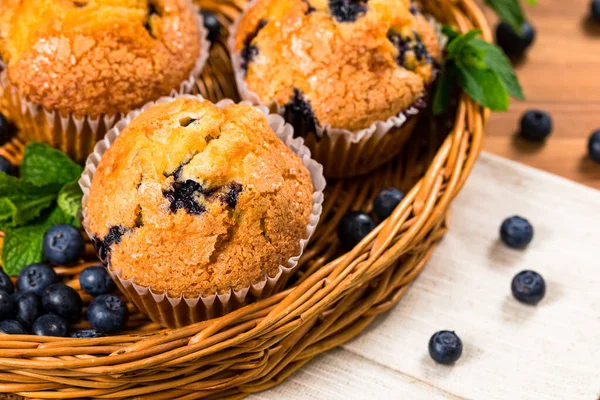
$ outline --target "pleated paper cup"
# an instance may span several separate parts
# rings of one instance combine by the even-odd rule
[[[317,125],[316,132],[308,132],[304,137],[306,146],[310,148],[315,159],[323,165],[326,178],[342,178],[365,175],[391,160],[400,153],[413,132],[418,120],[420,112],[426,105],[426,95],[405,110],[383,121],[376,122],[367,128],[355,131],[350,130]],[[235,48],[235,36],[244,13],[242,13],[232,26],[228,43],[228,47],[231,57],[236,82],[241,99],[257,104],[263,104],[267,106],[273,111],[283,115],[286,109],[281,105],[276,103],[269,104],[263,101],[258,94],[250,89],[245,79],[246,73],[242,67],[242,56]],[[440,40],[440,48],[445,44],[440,26],[431,19]],[[246,10],[251,7],[254,1],[247,4]],[[433,81],[438,73],[434,70]]]
[[[303,138],[294,138],[294,131],[292,126],[286,123],[282,117],[276,114],[271,114],[266,106],[254,106],[264,114],[271,128],[276,134],[301,160],[310,173],[313,186],[312,200],[313,204],[305,235],[299,241],[297,254],[289,259],[285,265],[280,265],[276,275],[271,277],[265,273],[263,279],[237,291],[231,289],[225,294],[216,293],[209,296],[201,296],[190,298],[184,296],[170,297],[166,291],[158,292],[149,287],[136,284],[135,278],[124,279],[118,265],[113,265],[108,256],[101,261],[107,266],[110,275],[127,298],[135,304],[140,311],[150,316],[152,320],[163,326],[175,328],[224,315],[255,300],[267,297],[283,288],[298,265],[298,261],[316,228],[322,212],[324,196],[323,191],[326,185],[322,166],[311,158],[311,152],[303,143]],[[85,169],[79,183],[83,191],[83,225],[89,236],[93,238],[94,234],[89,231],[89,221],[86,209],[86,205],[94,174],[103,155],[129,123],[142,112],[159,103],[171,102],[179,98],[188,98],[204,101],[201,96],[182,95],[175,97],[164,97],[130,113],[116,124],[96,146],[86,162]],[[223,100],[215,105],[222,107],[233,104],[233,100]],[[251,105],[248,101],[239,104]]]
[[[25,142],[32,141],[43,142],[64,152],[77,162],[83,163],[92,152],[96,143],[103,138],[107,131],[113,127],[124,115],[119,113],[111,115],[101,115],[93,118],[89,116],[78,117],[72,113],[63,114],[56,110],[49,110],[40,105],[32,103],[19,93],[18,88],[9,82],[7,70],[0,67],[0,107],[14,122],[19,129],[19,135]],[[179,87],[173,89],[169,95],[190,94],[194,92],[196,83],[209,57],[211,44],[208,40],[208,32],[204,26],[204,21],[198,7],[190,2],[190,6],[197,20],[199,35],[200,53],[188,78],[181,82]]]

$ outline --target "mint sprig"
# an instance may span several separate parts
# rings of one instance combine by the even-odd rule
[[[42,246],[43,236],[52,225],[66,223],[78,226],[82,194],[77,182],[83,169],[63,153],[41,143],[31,143],[26,146],[21,166],[19,179],[0,172],[0,228],[5,234],[2,246],[2,267],[10,276],[16,276],[26,265],[43,261]]]
[[[470,97],[483,106],[494,111],[507,111],[510,96],[520,100],[524,98],[520,84],[513,70],[509,60],[500,48],[479,38],[481,31],[474,29],[462,35],[449,26],[443,26],[443,32],[449,40],[446,50],[447,54],[433,103],[434,113],[440,114],[449,106],[454,85],[458,84]]]
[[[521,27],[525,19],[523,11],[519,2],[519,0],[486,0],[486,2],[496,13],[500,19],[508,23],[517,33],[521,33]],[[537,4],[537,0],[525,0],[528,4],[533,5]]]

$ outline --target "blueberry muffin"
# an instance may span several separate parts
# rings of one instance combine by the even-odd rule
[[[436,30],[415,4],[401,0],[256,0],[245,12],[237,24],[231,45],[242,96],[246,91],[257,96],[261,103],[277,106],[288,122],[294,125],[296,134],[307,137],[315,135],[320,138],[330,133],[346,133],[351,142],[363,141],[364,133],[352,136],[356,132],[370,128],[375,124],[399,115],[408,110],[415,111],[422,106],[429,86],[434,78],[441,53]],[[333,148],[324,153],[331,155]]]
[[[99,255],[112,271],[119,270],[123,280],[132,279],[136,285],[151,288],[154,293],[167,292],[168,296],[194,298],[236,291],[265,280],[265,274],[272,277],[292,257],[299,255],[299,241],[305,238],[313,207],[313,186],[310,173],[301,159],[276,136],[260,110],[246,105],[230,105],[220,108],[209,102],[188,98],[181,98],[171,102],[154,105],[131,122],[102,157],[93,178],[85,207],[85,228],[94,241]]]
[[[128,112],[175,90],[179,91],[197,67],[201,58],[203,29],[193,7],[185,0],[84,0],[78,1],[56,0],[5,0],[0,3],[0,54],[6,65],[3,82],[5,93],[15,91],[19,95],[10,99],[11,113],[24,135],[38,135],[27,139],[43,140],[71,153],[76,145],[87,137],[58,137],[48,125],[47,116],[40,112],[40,107],[59,116],[73,116],[74,120],[88,119],[93,122],[87,127],[75,127],[79,130],[93,130],[99,122],[103,124],[109,120],[99,117],[109,117]],[[20,102],[35,104],[34,108],[26,107],[25,114],[20,116]],[[105,134],[105,130],[87,141],[93,143]],[[85,158],[88,153],[77,156]]]

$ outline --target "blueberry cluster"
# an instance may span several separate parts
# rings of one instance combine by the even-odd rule
[[[311,133],[315,133],[316,131],[317,121],[310,103],[299,89],[294,89],[294,93],[290,100],[283,108],[283,118],[294,127],[294,135],[297,137],[304,137]]]
[[[370,215],[364,212],[358,211],[352,211],[343,216],[338,227],[338,238],[342,247],[346,250],[351,250],[376,227],[375,219]],[[404,193],[395,188],[385,188],[375,198],[372,205],[373,213],[378,221],[382,221],[389,217],[404,198]]]
[[[109,229],[109,231],[103,240],[97,237],[92,239],[97,254],[102,261],[102,262],[107,263],[109,258],[110,248],[113,244],[120,244],[122,236],[126,234],[128,230],[121,226],[114,226]]]
[[[4,272],[0,270],[0,332],[8,334],[32,334],[42,336],[66,337],[69,333],[69,326],[82,318],[83,301],[78,292],[70,286],[59,282],[59,277],[49,264],[37,263],[27,266],[17,277],[16,288],[11,280]],[[88,307],[87,318],[93,328],[77,332],[72,336],[82,338],[99,337],[106,333],[115,333],[124,327],[127,320],[127,308],[125,302],[110,293],[116,288],[103,266],[87,267],[80,275],[80,284],[82,289],[92,295],[97,296]]]
[[[338,22],[355,22],[357,18],[366,14],[367,10],[367,4],[368,0],[329,0],[329,7],[333,16],[335,17]]]
[[[182,181],[175,181],[170,189],[163,191],[163,195],[170,203],[170,210],[174,213],[182,209],[191,215],[200,215],[206,211],[206,207],[199,201],[202,197],[210,201],[217,200],[227,205],[232,209],[236,208],[239,196],[243,190],[243,186],[236,182],[232,182],[228,185],[210,188],[205,187],[193,180],[188,180]],[[179,168],[175,173],[175,179],[180,175]]]
[[[267,20],[261,20],[257,25],[254,31],[250,32],[246,37],[244,41],[244,46],[241,52],[242,61],[241,68],[247,72],[249,65],[253,60],[259,53],[259,49],[256,45],[252,43],[259,33],[267,24]]]
[[[398,51],[398,55],[396,61],[398,65],[413,71],[416,67],[416,64],[408,56],[410,55],[414,56],[414,60],[420,62],[425,61],[430,64],[434,64],[434,59],[429,53],[426,48],[417,32],[413,31],[412,36],[410,37],[402,37],[398,32],[391,31],[388,35],[388,39],[392,42]]]

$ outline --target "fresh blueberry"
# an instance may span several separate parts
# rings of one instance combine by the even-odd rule
[[[51,286],[46,289],[42,297],[42,307],[49,313],[55,314],[69,320],[75,320],[81,316],[82,308],[82,300],[76,290],[64,284],[59,283]]]
[[[338,228],[338,235],[340,242],[345,249],[351,249],[355,246],[375,228],[375,224],[372,218],[367,214],[363,212],[348,212],[342,219]]]
[[[508,246],[515,249],[524,249],[532,241],[534,234],[533,228],[529,221],[519,216],[513,216],[504,220],[501,226],[500,232],[500,236],[503,242]]]
[[[0,289],[0,320],[3,320],[13,318],[15,314],[15,309],[13,300],[10,294]]]
[[[0,269],[0,290],[2,290],[10,294],[14,293],[14,286],[11,279],[10,278],[4,271]]]
[[[93,327],[98,330],[105,333],[115,333],[122,329],[126,324],[128,317],[128,310],[125,302],[115,295],[100,295],[91,302],[88,308],[87,316],[88,320]]]
[[[109,293],[115,289],[115,285],[105,268],[102,266],[94,266],[84,269],[80,274],[79,279],[81,287],[83,290],[92,295],[96,296]]]
[[[40,298],[33,293],[19,293],[18,296],[13,297],[15,304],[16,316],[16,320],[20,322],[25,327],[29,329],[35,321],[42,313],[42,304]]]
[[[45,257],[53,264],[61,265],[70,264],[76,261],[82,254],[84,250],[85,244],[83,237],[78,229],[69,224],[59,224],[53,226],[45,233],[43,241],[43,249]]]
[[[519,273],[513,279],[511,285],[512,294],[519,302],[527,304],[534,305],[541,301],[545,294],[546,288],[545,281],[541,275],[534,271],[527,270]]]
[[[596,130],[590,137],[588,143],[588,153],[590,158],[594,161],[598,163],[600,163],[600,130]]]
[[[15,320],[5,320],[1,322],[0,323],[0,332],[2,332],[6,334],[15,334],[19,335],[20,334],[22,335],[27,333],[25,329],[21,323]]]
[[[67,337],[68,333],[68,327],[67,323],[65,319],[59,316],[51,314],[47,314],[38,318],[34,323],[32,327],[32,334],[42,336]]]
[[[95,338],[104,337],[104,334],[94,329],[84,329],[86,330],[81,330],[76,332],[72,337],[75,338]]]
[[[600,22],[600,0],[592,0],[590,6],[591,10],[591,14],[592,18],[598,22]]]
[[[504,51],[508,55],[514,57],[518,57],[524,54],[524,53],[532,44],[534,42],[536,33],[534,27],[529,22],[525,21],[521,26],[521,36],[513,29],[511,25],[505,22],[499,23],[496,29],[496,42]]]
[[[15,166],[7,159],[3,156],[0,155],[0,171],[9,175],[14,175],[16,170]],[[0,136],[0,140],[2,138],[1,134]]]
[[[434,334],[431,338],[428,345],[429,353],[433,360],[440,364],[446,365],[450,365],[456,362],[460,357],[462,353],[463,347],[461,339],[454,332],[443,330],[445,331],[440,331]]]
[[[17,279],[17,288],[19,292],[24,293],[32,292],[38,296],[42,296],[46,288],[53,284],[58,282],[58,278],[52,267],[46,264],[37,263],[39,264],[32,264],[22,270]]]
[[[373,212],[381,221],[389,217],[404,198],[404,193],[397,189],[393,188],[386,188],[381,191],[373,201]]]
[[[543,141],[551,134],[553,127],[553,123],[551,117],[547,112],[539,110],[528,110],[522,117],[520,123],[521,128],[520,135],[526,139],[533,141]]]
[[[204,25],[208,32],[208,38],[211,42],[215,42],[218,38],[220,34],[221,29],[221,25],[218,19],[214,13],[207,11],[201,11],[202,17],[203,15]]]

